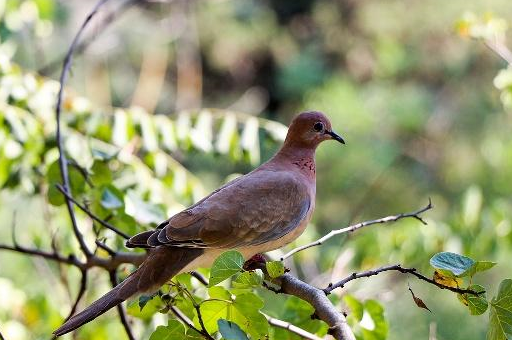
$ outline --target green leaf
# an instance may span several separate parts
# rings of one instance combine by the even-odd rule
[[[112,173],[109,168],[106,162],[102,161],[95,161],[91,169],[92,172],[91,179],[95,186],[107,185],[111,183],[112,181]]]
[[[365,317],[364,316],[361,322],[364,339],[381,340],[385,340],[387,337],[388,329],[388,325],[385,319],[384,314],[384,310],[380,303],[375,300],[367,300],[364,304],[364,309],[368,314],[371,318],[371,327],[367,328],[369,326],[364,324]]]
[[[154,295],[141,295],[139,298],[138,302],[140,310],[141,311],[142,311],[146,304],[152,299],[153,299]]]
[[[240,274],[233,283],[233,287],[238,288],[250,288],[259,287],[262,285],[263,281],[263,274],[262,270],[258,269],[254,270],[256,271],[247,271]]]
[[[247,336],[236,323],[222,319],[217,320],[219,331],[224,339],[229,340],[248,340]]]
[[[241,253],[235,250],[231,250],[223,253],[215,260],[211,268],[209,284],[210,287],[215,285],[229,278],[243,269],[244,259]]]
[[[468,307],[471,315],[480,315],[484,313],[488,308],[488,304],[485,293],[478,295],[478,296],[470,294],[465,294],[468,303]],[[485,288],[481,285],[473,284],[468,287],[468,289],[472,290],[478,293],[485,292]]]
[[[141,304],[140,299],[136,299],[129,302],[127,306],[127,313],[140,319],[147,320],[151,319],[153,315],[163,308],[164,305],[159,296],[154,296],[149,299],[143,303],[143,308],[141,308]]]
[[[470,277],[474,276],[477,272],[480,272],[485,271],[490,269],[496,265],[496,262],[488,261],[477,261],[465,272],[461,275],[461,277],[470,276]]]
[[[62,183],[60,172],[59,162],[57,160],[49,166],[47,173],[48,180],[49,184],[48,197],[50,204],[57,206],[64,204],[65,201],[64,196],[57,188],[56,185]],[[77,195],[84,192],[85,185],[85,179],[83,176],[75,167],[69,166],[68,169],[69,180],[72,194]]]
[[[266,262],[266,268],[268,273],[271,278],[276,278],[281,276],[285,273],[285,269],[284,265],[282,261],[269,261],[271,262]]]
[[[102,206],[106,209],[114,210],[117,209],[122,208],[124,205],[122,192],[120,191],[116,188],[110,185],[103,189],[100,202]]]
[[[200,307],[201,315],[206,329],[211,333],[218,331],[218,325],[217,320],[224,319],[234,322],[245,332],[251,335],[251,338],[256,339],[264,338],[268,331],[268,323],[265,317],[259,311],[263,306],[263,301],[259,297],[252,293],[248,292],[237,296],[235,300],[226,301],[212,300],[207,300],[202,303]],[[199,326],[197,314],[194,318],[195,325]]]
[[[50,0],[35,0],[35,3],[37,7],[40,19],[50,20],[54,18],[55,11],[55,7],[56,3],[54,1]]]
[[[207,300],[200,304],[200,309],[201,315],[204,325],[206,329],[210,334],[216,332],[218,329],[217,320],[221,318],[228,318],[229,311],[232,307],[231,306],[231,302],[227,301],[211,300]],[[194,318],[194,322],[196,326],[200,326],[197,315]]]
[[[185,332],[185,328],[179,321],[170,319],[167,326],[158,326],[154,332],[150,336],[149,340],[176,340],[187,339]]]
[[[210,297],[210,298],[215,299],[225,300],[230,301],[231,299],[231,294],[225,288],[218,286],[213,286],[215,287],[211,287],[208,289],[208,293]]]
[[[487,340],[507,340],[512,339],[512,279],[505,279],[500,284],[497,296],[493,298],[490,304],[490,310],[489,319],[490,323],[487,335]]]
[[[253,293],[248,292],[237,296],[233,304],[234,310],[231,320],[235,322],[245,331],[250,334],[253,339],[260,339],[265,337],[268,333],[268,323],[266,319],[259,311],[265,305],[262,299]]]
[[[430,264],[444,274],[448,276],[451,274],[456,276],[461,277],[475,264],[475,261],[468,257],[460,255],[455,253],[447,252],[441,252],[434,255],[430,260]]]
[[[352,314],[349,314],[349,317],[353,318],[357,322],[361,321],[362,317],[363,317],[364,307],[362,303],[354,297],[351,295],[346,294],[348,295],[343,296],[343,300],[350,310]]]

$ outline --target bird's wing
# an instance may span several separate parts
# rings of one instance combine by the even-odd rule
[[[311,198],[306,185],[290,173],[282,171],[257,171],[241,177],[229,183],[189,208],[175,215],[160,225],[156,230],[136,235],[126,243],[130,246],[153,247],[163,245],[191,248],[233,248],[244,246],[258,245],[267,242],[278,239],[290,232],[306,217],[311,205]]]

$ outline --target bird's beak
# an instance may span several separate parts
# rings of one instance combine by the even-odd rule
[[[325,133],[331,136],[331,138],[343,144],[345,144],[345,142],[343,138],[339,135],[332,131],[325,131]]]

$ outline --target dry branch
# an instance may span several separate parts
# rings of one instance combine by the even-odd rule
[[[366,221],[346,227],[341,229],[333,230],[324,236],[317,240],[308,244],[293,249],[281,257],[280,260],[282,261],[299,252],[316,246],[322,245],[324,242],[333,237],[341,234],[355,231],[364,227],[376,224],[381,224],[398,221],[398,220],[408,218],[412,218],[416,219],[425,225],[427,224],[420,215],[425,212],[433,208],[430,198],[429,199],[429,203],[425,207],[414,212],[406,213],[402,213],[397,215],[393,215],[373,220]]]
[[[401,273],[411,274],[419,279],[428,283],[436,286],[441,289],[446,289],[456,293],[463,294],[468,294],[477,295],[485,293],[483,292],[476,292],[468,289],[464,289],[456,287],[447,286],[439,283],[417,272],[416,268],[409,268],[403,267],[399,264],[395,265],[385,266],[374,270],[370,270],[363,272],[358,273],[354,272],[349,276],[335,283],[331,283],[323,290],[325,294],[329,294],[335,289],[340,288],[344,288],[345,284],[349,282],[360,278],[374,276],[387,271],[397,271]]]

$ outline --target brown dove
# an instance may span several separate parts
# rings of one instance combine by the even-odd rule
[[[251,172],[228,183],[193,205],[163,222],[154,230],[143,232],[134,236],[127,241],[126,247],[149,248],[149,255],[139,268],[118,285],[84,310],[67,321],[53,333],[57,336],[65,334],[92,320],[136,294],[154,292],[176,275],[183,272],[188,272],[200,267],[209,267],[220,254],[227,250],[234,249],[242,253],[246,260],[257,254],[277,249],[291,242],[301,235],[310,220],[315,204],[316,183],[315,150],[322,141],[333,139],[344,144],[344,140],[332,130],[330,120],[321,112],[305,112],[298,115],[291,123],[283,146],[271,159]]]

